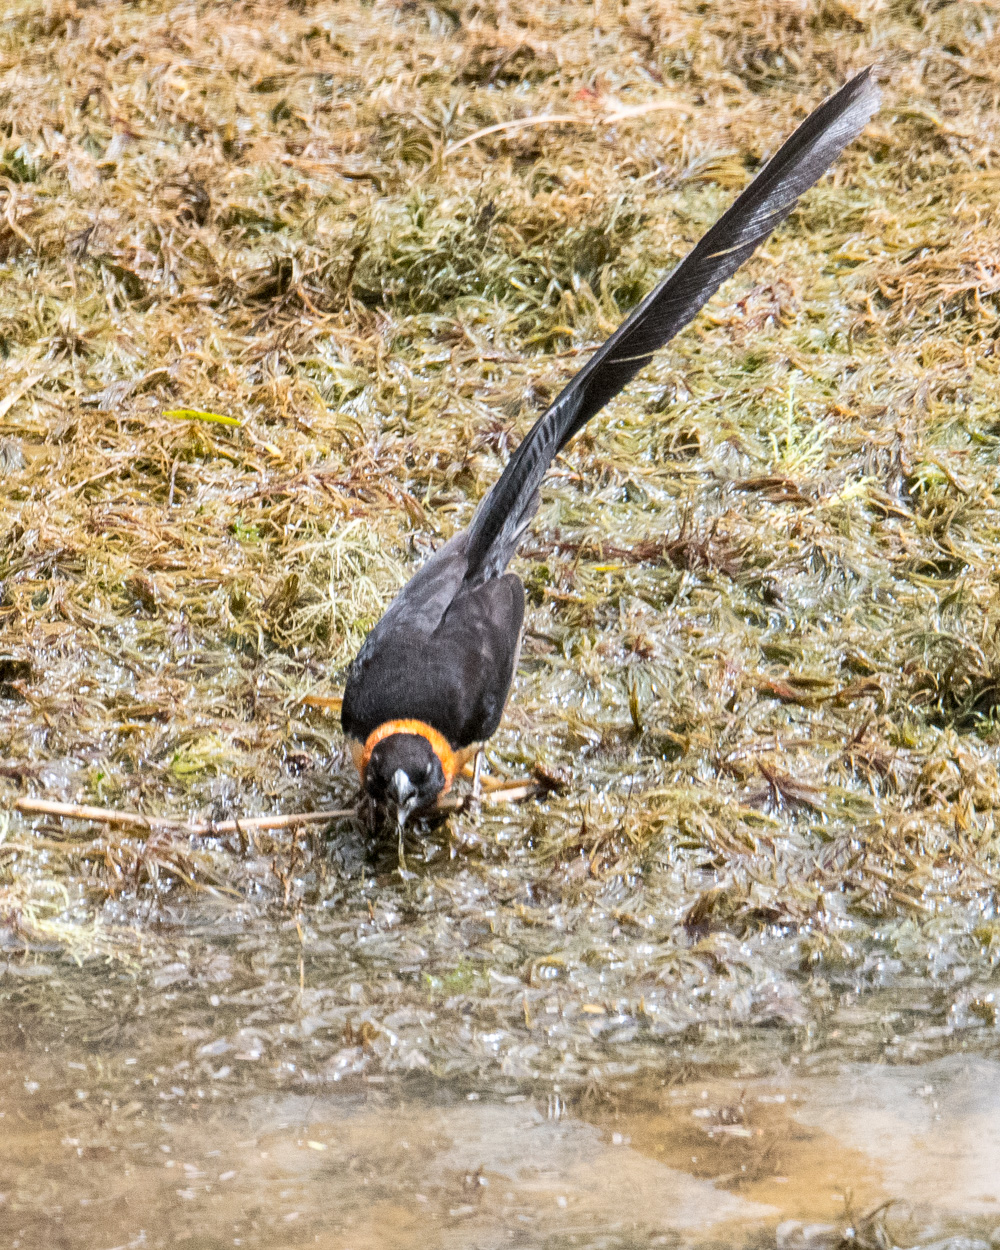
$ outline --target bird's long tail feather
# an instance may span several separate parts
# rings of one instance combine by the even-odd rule
[[[537,507],[539,486],[557,452],[650,361],[654,353],[676,335],[790,212],[798,198],[815,183],[846,146],[859,134],[879,106],[879,93],[871,68],[864,70],[810,114],[739,197],[676,268],[643,301],[568,384],[520,443],[503,473],[477,510],[469,529],[467,581],[478,582],[501,573],[513,555],[522,534]]]

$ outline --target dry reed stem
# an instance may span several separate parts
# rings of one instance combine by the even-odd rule
[[[263,830],[270,831],[291,828],[304,824],[321,824],[356,815],[355,809],[350,808],[216,821],[187,821],[91,806],[28,798],[18,798],[14,803],[14,809],[25,814],[38,814],[110,825],[120,825],[142,829],[151,832],[168,832],[186,836],[207,836]]]

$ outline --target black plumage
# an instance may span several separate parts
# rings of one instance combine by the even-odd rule
[[[813,185],[876,111],[880,95],[870,69],[863,71],[811,113],[739,197],[676,268],[642,302],[567,385],[518,446],[498,481],[480,504],[468,529],[453,538],[415,574],[368,636],[349,672],[341,719],[348,738],[361,745],[385,722],[407,719],[433,727],[457,750],[487,739],[498,727],[517,660],[525,600],[519,579],[504,572],[538,505],[540,485],[555,455],[692,318],[721,285],[789,213],[800,195]],[[379,768],[393,768],[393,752],[382,743]]]

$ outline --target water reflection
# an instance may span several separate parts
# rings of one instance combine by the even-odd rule
[[[140,1074],[127,1097],[123,1082],[102,1091],[100,1073],[64,1059],[33,1080],[21,1055],[7,1055],[0,1107],[0,1244],[13,1250],[109,1250],[113,1247],[322,1247],[326,1250],[411,1250],[426,1247],[695,1245],[707,1238],[741,1244],[751,1232],[780,1225],[784,1243],[832,1244],[849,1218],[892,1198],[900,1244],[944,1229],[989,1233],[991,1218],[1000,1225],[1000,1063],[953,1057],[921,1067],[849,1066],[836,1075],[768,1081],[671,1084],[648,1077],[626,1096],[580,1096],[568,1109],[556,1095],[490,1101],[486,1091],[470,1097],[402,1097],[398,1088],[372,1081],[356,1092],[232,1097],[208,1091],[150,1087]]]

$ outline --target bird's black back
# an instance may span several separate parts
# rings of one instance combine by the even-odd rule
[[[455,749],[490,738],[500,723],[517,660],[524,609],[524,591],[519,579],[511,573],[471,587],[462,581],[465,568],[463,543],[454,539],[431,558],[405,587],[369,635],[350,669],[342,709],[342,724],[346,735],[362,743],[380,724],[405,717],[422,721],[441,732]],[[451,593],[443,609],[435,592],[449,586]]]

